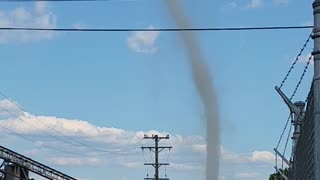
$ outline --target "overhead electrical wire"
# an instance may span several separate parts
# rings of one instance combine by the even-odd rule
[[[54,128],[45,123],[38,119],[35,119],[43,125],[61,135],[63,137],[56,136],[43,130],[36,127],[35,128],[51,137],[73,146],[81,147],[85,147],[85,148],[100,152],[101,153],[112,153],[110,154],[116,153],[127,152],[131,150],[127,148],[120,150],[107,150],[94,147],[76,140],[73,138],[68,136]],[[23,119],[11,112],[7,109],[1,106],[0,105],[0,109],[1,109],[12,116],[30,126],[31,127],[35,127],[27,121]],[[0,94],[12,103],[16,105],[18,108],[24,112],[27,112],[24,108],[14,101],[9,97],[3,93],[1,91]],[[63,138],[67,138],[69,140],[67,140]]]
[[[35,144],[37,144],[43,147],[47,147],[46,148],[54,150],[62,153],[75,155],[82,156],[87,156],[83,154],[82,154],[69,151],[65,151],[61,149],[45,144],[39,142],[25,136],[10,129],[2,125],[0,125],[0,129],[1,128],[13,134],[14,135],[27,141],[29,141]]]
[[[48,2],[97,2],[101,1],[99,2],[108,1],[125,1],[123,0],[0,0],[0,2],[35,2],[39,1]]]
[[[152,32],[156,31],[163,32],[170,32],[191,31],[244,31],[265,30],[280,30],[301,29],[309,29],[315,27],[313,26],[258,26],[254,27],[216,27],[194,28],[151,28],[153,29],[147,28],[49,28],[27,27],[0,27],[0,31],[54,31],[75,32],[135,32],[139,31]]]

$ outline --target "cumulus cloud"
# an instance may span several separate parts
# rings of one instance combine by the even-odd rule
[[[104,161],[100,158],[89,158],[79,157],[75,158],[71,157],[56,157],[52,158],[49,158],[49,162],[55,165],[62,166],[85,166],[83,165],[90,166],[100,166],[104,164]]]
[[[116,151],[125,147],[137,148],[141,146],[145,134],[150,136],[156,134],[163,136],[170,135],[170,141],[163,141],[162,145],[175,145],[173,153],[180,150],[187,149],[191,150],[192,148],[197,151],[204,151],[200,149],[205,147],[205,141],[204,137],[195,135],[191,136],[184,136],[177,134],[171,134],[168,132],[161,132],[153,130],[145,131],[132,131],[111,127],[99,127],[82,120],[60,118],[52,116],[37,116],[30,113],[21,111],[17,105],[7,100],[2,100],[0,103],[0,125],[9,128],[15,132],[24,135],[41,137],[51,135],[55,137],[60,137],[57,139],[49,138],[54,140],[52,141],[48,141],[38,140],[37,146],[42,147],[42,144],[57,143],[50,145],[61,146],[65,142],[60,142],[61,135],[63,135],[73,139],[94,145],[105,147],[107,147]],[[12,117],[7,111],[16,115]],[[49,134],[44,134],[43,132],[47,132]],[[78,144],[76,141],[72,143]],[[63,136],[62,139],[66,139]],[[71,141],[69,138],[67,141]]]
[[[141,167],[144,165],[140,162],[120,162],[120,166],[121,165],[128,168],[136,168]]]
[[[236,176],[240,178],[250,179],[255,178],[255,179],[260,177],[263,176],[259,173],[253,172],[249,172],[251,173],[240,173]]]
[[[249,164],[268,165],[273,164],[275,160],[275,158],[274,154],[268,151],[255,151],[253,152],[244,154],[229,152],[224,152],[223,155],[223,160],[230,163],[237,164]]]
[[[170,166],[171,169],[173,169],[181,171],[188,171],[203,170],[205,169],[203,165],[200,164],[198,165],[194,163],[171,163]]]
[[[260,8],[263,4],[263,0],[250,0],[250,1],[247,5],[248,8],[253,8],[251,9]]]
[[[156,42],[160,34],[160,32],[158,31],[137,31],[139,32],[134,32],[128,39],[127,41],[128,45],[129,48],[134,51],[134,52],[151,54],[157,52],[158,48],[156,46]],[[154,27],[153,26],[149,26],[148,29],[154,29]]]
[[[34,9],[29,9],[22,7],[18,7],[14,9],[7,11],[0,11],[0,27],[28,27],[33,28],[31,27],[44,28],[56,28],[56,17],[53,13],[48,10],[47,2],[35,2]],[[49,31],[0,31],[0,44],[11,43],[23,43],[42,40],[54,38],[54,33]]]
[[[9,113],[4,110],[6,110],[13,114],[13,115],[20,116],[23,114],[23,113],[19,107],[17,105],[6,99],[7,100],[4,100],[0,101],[0,119],[8,119],[13,116],[9,114]]]
[[[82,120],[58,118],[53,116],[37,116],[26,112],[22,112],[16,105],[9,101],[5,100],[0,101],[0,107],[4,107],[9,111],[17,112],[18,119],[14,117],[4,117],[0,118],[0,126],[5,126],[27,137],[29,137],[39,142],[34,149],[24,149],[22,153],[30,157],[43,157],[45,162],[52,165],[59,166],[94,167],[101,166],[105,167],[130,168],[144,168],[143,162],[152,162],[154,157],[149,156],[153,153],[148,150],[141,152],[140,146],[149,146],[153,145],[153,141],[148,142],[147,140],[143,141],[144,134],[150,135],[155,134],[162,136],[170,135],[170,141],[161,141],[162,146],[170,145],[174,146],[169,155],[167,151],[161,151],[160,162],[170,162],[169,168],[174,172],[179,173],[191,172],[202,174],[205,170],[206,142],[204,137],[195,135],[186,136],[153,130],[147,131],[131,131],[123,129],[111,127],[99,127]],[[244,179],[247,177],[253,179],[254,174],[245,174],[253,169],[251,167],[258,167],[265,170],[269,166],[271,170],[274,162],[274,156],[271,152],[265,151],[255,151],[248,153],[237,153],[229,151],[221,146],[221,160],[225,167],[236,166],[242,167],[232,175],[227,173],[221,174],[226,179],[233,177],[240,177],[237,179]],[[41,130],[60,137],[62,136],[51,129],[48,126],[62,133],[67,136],[102,150],[110,150],[110,153],[97,152],[92,149],[87,149],[84,147],[79,148],[50,137],[43,139],[40,137],[47,136],[40,131]],[[76,152],[80,154],[84,154],[83,156],[69,155],[58,152],[50,151],[45,145],[49,145],[53,147],[68,151]],[[0,108],[0,114],[6,114]],[[25,121],[30,125],[21,122],[21,119]],[[258,169],[255,173],[261,173]]]
[[[192,144],[192,149],[194,152],[205,153],[207,152],[207,145],[205,144],[194,144],[193,146]]]

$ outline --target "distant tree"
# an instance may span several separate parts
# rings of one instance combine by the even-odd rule
[[[285,180],[281,175],[279,172],[277,172],[273,174],[270,174],[269,179],[270,180]],[[288,176],[289,174],[289,169],[287,168],[283,169],[285,170],[279,169],[282,173],[283,172],[284,175]]]

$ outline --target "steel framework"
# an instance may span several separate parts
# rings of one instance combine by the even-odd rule
[[[6,174],[7,173],[5,167],[11,164],[20,167],[22,174],[25,174],[24,177],[28,177],[27,173],[30,171],[43,177],[47,179],[54,180],[78,180],[61,172],[47,166],[31,159],[13,151],[4,147],[0,146],[0,159],[3,159],[3,162],[0,167],[1,169],[0,171],[3,179]],[[18,177],[20,179],[24,180],[24,178]],[[8,175],[15,176],[14,174],[10,174]]]

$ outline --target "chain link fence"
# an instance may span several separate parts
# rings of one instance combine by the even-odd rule
[[[311,180],[315,180],[314,177],[314,141],[314,115],[313,92],[313,87],[311,87],[307,101],[307,106],[304,118],[302,122],[301,128],[301,132],[298,140],[296,146],[293,158],[293,164],[290,170],[289,171],[289,180],[301,180],[306,179]]]

